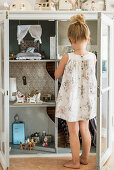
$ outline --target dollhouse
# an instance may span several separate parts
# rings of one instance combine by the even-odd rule
[[[0,12],[0,82],[4,82],[0,87],[0,103],[2,111],[0,114],[0,135],[0,158],[5,170],[5,168],[9,167],[9,157],[20,156],[41,156],[42,154],[47,155],[65,154],[70,154],[69,141],[68,133],[65,133],[67,130],[63,124],[61,126],[61,121],[55,118],[55,114],[56,100],[59,88],[61,84],[61,79],[57,80],[54,77],[54,72],[59,63],[61,56],[72,50],[67,38],[67,30],[70,23],[70,17],[80,12],[81,11],[41,11],[8,11]],[[98,131],[97,146],[97,169],[99,170],[102,165],[106,160],[110,154],[110,142],[108,142],[104,152],[102,150],[103,160],[101,154],[102,140],[101,136],[106,141],[110,141],[111,132],[111,124],[109,124],[109,118],[111,121],[111,110],[107,110],[110,103],[108,99],[111,98],[110,91],[111,90],[110,83],[110,78],[108,77],[110,70],[107,66],[111,66],[110,64],[112,53],[112,41],[111,37],[113,28],[112,19],[107,13],[95,12],[87,12],[81,12],[84,13],[91,32],[91,42],[88,46],[88,51],[97,51],[97,61],[98,93],[98,108],[97,127]],[[40,137],[43,136],[45,140],[40,143],[38,142],[34,144],[32,140],[33,147],[30,143],[26,146],[30,149],[25,149],[21,142],[19,145],[12,145],[12,128],[13,118],[18,113],[20,120],[25,123],[25,134],[26,138],[32,138],[32,134],[39,134]],[[43,102],[40,103],[23,103],[9,102],[9,77],[16,78],[17,90],[19,90],[24,98],[33,97],[36,90],[42,95],[36,99]],[[28,29],[32,25],[38,25],[42,28],[41,43],[39,38],[36,45],[33,38],[29,34],[24,37],[24,41],[18,44],[17,28],[21,25],[26,25]],[[25,54],[28,47],[32,52],[33,57],[37,53],[41,54],[42,58],[38,60],[30,59],[17,59],[13,57],[13,59],[9,59],[9,54],[12,53],[16,55],[20,53]],[[51,37],[54,37],[55,41],[55,58],[50,59],[50,48],[51,50],[50,41]],[[102,61],[106,63],[106,67],[105,72],[102,72]],[[95,146],[91,151],[96,154]],[[22,80],[24,75],[26,78],[26,83]],[[108,140],[106,137],[106,133],[102,133],[103,131],[107,132]],[[108,113],[108,122],[105,118]],[[101,123],[104,118],[105,123]],[[104,97],[101,96],[101,90]],[[105,103],[106,109],[104,107],[103,103]],[[106,50],[104,54],[103,48]],[[3,125],[5,129],[1,129]],[[108,43],[108,45],[103,43],[104,42]],[[69,10],[71,7],[69,3]],[[10,146],[10,152],[8,151]],[[49,143],[49,138],[51,139]],[[45,137],[48,136],[48,139]]]

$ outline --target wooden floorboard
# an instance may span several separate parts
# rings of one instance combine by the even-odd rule
[[[67,161],[71,159],[71,157],[55,157],[53,158],[27,158],[21,159],[23,158],[19,159],[10,159],[10,170],[21,170],[19,169],[24,170],[68,170],[68,168],[63,167],[63,164]],[[96,165],[96,161],[95,156],[90,156],[89,159],[89,164],[85,166],[83,165],[81,165],[81,169],[86,170],[95,170]]]
[[[67,161],[71,159],[71,157],[57,157],[49,158],[51,157],[45,158],[41,157],[43,158],[14,158],[10,159],[10,170],[66,170],[71,169],[63,167],[63,164]],[[85,170],[95,170],[96,164],[96,157],[94,156],[90,156],[89,159],[89,164],[85,166],[83,165],[82,164],[80,169]],[[113,150],[112,154],[102,169],[103,170],[114,170],[114,141],[113,144]],[[2,170],[2,168],[0,165],[0,170]]]
[[[2,170],[1,163],[0,165],[0,170]]]

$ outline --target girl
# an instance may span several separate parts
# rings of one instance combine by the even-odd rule
[[[71,44],[72,48],[74,51],[71,53],[65,54],[62,58],[60,62],[58,67],[55,72],[55,78],[57,79],[61,77],[63,75],[61,86],[58,95],[56,103],[56,117],[66,120],[68,127],[70,140],[70,144],[72,155],[72,160],[68,162],[65,163],[64,166],[70,168],[80,169],[80,163],[86,165],[88,164],[88,157],[90,150],[91,142],[91,138],[88,125],[89,125],[89,120],[95,117],[96,115],[96,97],[97,87],[96,83],[95,70],[96,58],[94,54],[86,50],[87,45],[90,41],[90,32],[88,27],[86,23],[85,22],[85,18],[83,14],[82,14],[74,16],[70,19],[75,22],[69,26],[68,31],[68,37]],[[81,156],[79,156],[80,150],[79,133],[79,129],[82,137],[82,152]]]

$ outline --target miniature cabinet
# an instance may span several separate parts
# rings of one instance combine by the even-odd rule
[[[1,78],[1,82],[3,80],[3,76],[5,77],[4,82],[0,88],[1,92],[0,95],[0,105],[2,105],[4,98],[4,103],[8,107],[2,108],[5,116],[4,118],[2,113],[0,115],[3,122],[4,130],[0,125],[0,132],[4,131],[5,139],[7,135],[7,142],[1,137],[0,144],[1,142],[0,154],[5,156],[7,161],[4,163],[4,167],[9,167],[9,154],[11,158],[12,157],[22,155],[20,156],[34,155],[39,156],[45,153],[45,155],[51,155],[51,153],[70,153],[69,145],[64,145],[65,137],[60,137],[64,135],[64,131],[59,127],[58,120],[55,116],[56,99],[59,87],[60,87],[61,79],[57,80],[54,79],[54,72],[62,56],[63,55],[68,52],[71,52],[72,50],[67,37],[67,29],[70,22],[69,20],[71,16],[81,12],[69,11],[56,11],[52,12],[48,11],[41,11],[35,12],[33,11],[27,12],[6,11],[1,13],[0,32],[0,47],[1,51],[0,58],[1,70],[0,74],[5,73]],[[21,49],[21,45],[18,45],[17,38],[17,25],[41,25],[42,29],[42,37],[41,35],[42,44],[38,45],[39,52],[43,53],[43,58],[40,60],[15,60],[9,59],[9,54],[13,53],[15,54],[19,53]],[[20,150],[20,145],[12,145],[12,124],[14,121],[14,117],[17,113],[19,117],[19,120],[25,122],[25,133],[26,137],[30,136],[34,133],[40,132],[41,135],[44,130],[48,135],[52,135],[52,143],[49,143],[48,147],[42,146],[42,143],[37,143],[34,150]],[[42,100],[43,98],[43,94],[52,93],[52,98],[48,101],[44,101],[40,104],[31,103],[31,104],[26,103],[22,104],[16,104],[13,102],[9,102],[9,77],[16,77],[17,86],[18,90],[27,95],[33,91],[38,90],[41,92]],[[101,19],[101,13],[95,12],[83,12],[87,20],[87,23],[90,29],[91,35],[91,42],[88,46],[88,50],[100,53],[100,46],[99,48],[100,41],[99,39],[100,35],[99,31],[101,24],[99,20]],[[50,59],[50,37],[54,37],[55,41],[55,58]],[[33,41],[29,34],[25,37],[24,41],[28,43],[27,41]],[[23,84],[22,76],[26,76],[26,85]],[[94,146],[90,152],[97,153]],[[3,61],[6,68],[3,67]],[[70,142],[67,140],[67,144]],[[2,58],[4,55],[4,59]]]

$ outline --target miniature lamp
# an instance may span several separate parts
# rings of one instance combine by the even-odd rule
[[[16,78],[10,78],[9,81],[9,100],[11,101],[15,101],[16,99],[16,94],[17,90],[16,83]]]

